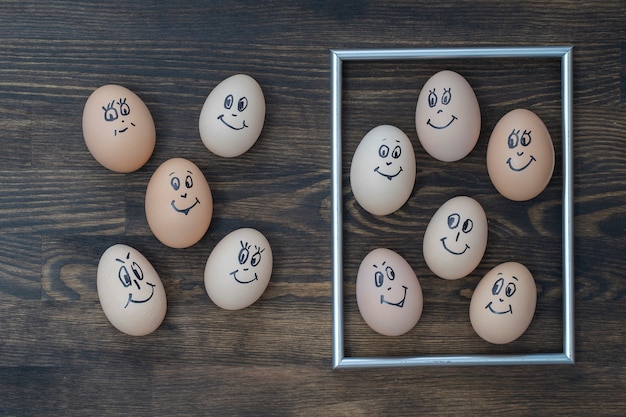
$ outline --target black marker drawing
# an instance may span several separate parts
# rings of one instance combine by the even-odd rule
[[[245,265],[249,259],[250,261],[250,266],[255,267],[260,264],[261,258],[261,254],[266,250],[255,245],[254,248],[255,252],[250,257],[251,251],[251,245],[247,242],[240,241],[241,248],[238,254],[238,261],[240,265]],[[248,280],[244,280],[240,279],[237,275],[241,271],[237,269],[229,273],[238,283],[247,284],[259,279],[256,272],[254,272],[253,278]],[[241,269],[242,272],[247,272],[251,268],[246,267]]]
[[[381,271],[376,271],[374,275],[374,282],[376,287],[381,288],[384,282],[385,277],[391,281],[395,280],[395,272],[391,266],[386,266],[386,261],[382,262],[381,266],[385,267],[385,274]],[[402,288],[404,289],[404,294],[401,300],[397,302],[392,302],[385,300],[384,295],[381,294],[380,299],[380,304],[386,304],[402,308],[404,304],[406,297],[408,288],[402,284]],[[386,289],[389,291],[393,288],[391,286]],[[375,263],[373,266],[378,269],[379,268]]]
[[[127,98],[120,98],[118,102],[112,101],[105,106],[101,106],[104,111],[104,120],[107,122],[112,122],[118,120],[119,116],[128,116],[130,113],[130,106],[126,102]],[[129,126],[127,126],[122,129],[114,129],[114,136],[117,136],[118,133],[123,133],[128,130]],[[125,124],[125,119],[121,119],[120,122]],[[119,107],[119,112],[115,107],[116,103]],[[132,122],[129,124],[134,127],[136,125]]]
[[[232,112],[229,114],[235,119],[239,116],[238,112],[239,113],[243,112],[248,106],[248,99],[245,97],[241,97],[237,103],[237,109],[238,113]],[[241,130],[247,127],[245,120],[242,121],[241,127],[234,126],[234,125],[224,120],[226,113],[225,113],[218,116],[217,119],[221,121],[225,125],[231,129],[236,130]],[[224,108],[230,111],[234,103],[234,98],[232,94],[229,94],[224,101]]]
[[[462,223],[461,230],[456,232],[455,242],[458,242],[462,231],[465,234],[469,233],[473,228],[473,221],[468,218]],[[458,213],[454,213],[449,215],[447,221],[448,227],[452,230],[456,230],[459,226],[461,221],[461,217]],[[444,249],[448,252],[454,255],[461,255],[465,253],[470,247],[469,245],[465,244],[462,251],[455,251],[448,247],[446,243],[447,237],[442,237],[440,240],[442,243]]]
[[[436,89],[432,89],[434,90],[429,90],[428,101],[429,107],[433,108],[437,105],[438,97],[436,93]],[[451,125],[454,121],[458,119],[455,115],[451,115],[451,120],[447,124],[440,126],[432,124],[430,117],[427,121],[426,124],[436,129],[444,129]],[[451,88],[445,89],[441,98],[441,104],[446,106],[450,103],[451,99]],[[444,109],[440,108],[437,110],[437,114],[442,114]]]
[[[140,266],[134,261],[129,264],[132,275],[129,272],[125,261],[116,257],[116,261],[122,263],[118,272],[118,277],[123,286],[132,290],[128,295],[128,299],[124,307],[125,309],[131,302],[140,304],[148,301],[153,297],[155,285],[146,281],[142,284],[146,284],[151,289],[151,293],[147,298],[139,299],[133,298],[134,293],[136,295],[134,288],[136,287],[136,291],[141,292],[142,288],[140,281],[143,281],[143,272]],[[130,256],[130,252],[126,255],[126,260],[129,260]]]
[[[401,149],[400,145],[396,145],[390,153],[390,148],[385,143],[379,147],[378,154],[382,159],[387,159],[391,155],[392,160],[385,161],[386,167],[390,167],[393,163],[393,160],[397,160],[401,155]],[[400,166],[398,171],[394,174],[388,174],[380,171],[381,166],[377,166],[373,171],[386,178],[390,181],[397,176],[403,171],[402,167]],[[394,141],[397,143],[400,143],[399,139]],[[388,139],[384,138],[381,140],[385,141]]]
[[[531,135],[531,131],[524,130],[520,139],[519,135],[520,129],[517,130],[513,129],[507,140],[509,149],[516,149],[520,144],[523,148],[530,145],[532,139]],[[517,168],[513,166],[511,156],[506,161],[510,169],[516,172],[522,171],[526,169],[534,161],[537,159],[532,155],[530,155],[530,159],[526,164],[521,167]],[[521,158],[524,154],[524,150],[520,151],[516,151],[516,155]]]
[[[189,206],[183,209],[178,208],[174,199],[171,202],[171,207],[177,212],[185,214],[183,215],[188,215],[190,210],[200,203],[199,199],[195,196],[195,201]],[[172,172],[168,175],[171,177],[170,182],[171,187],[176,191],[180,190],[181,184],[180,178],[173,176],[176,172]],[[187,170],[188,175],[186,176],[184,185],[187,191],[193,187],[192,172]],[[186,200],[188,195],[188,191],[183,192],[185,193],[180,194],[180,197]]]
[[[498,300],[501,306],[504,302],[504,298],[499,296],[503,288],[505,289],[505,294],[507,298],[512,297],[516,291],[516,286],[514,282],[509,282],[504,288],[504,278],[502,273],[498,273],[499,278],[497,279],[492,288],[492,293],[494,296],[498,296]],[[512,307],[510,303],[508,305],[508,309],[504,310],[497,310],[493,308],[494,301],[490,301],[485,307],[485,309],[489,309],[492,313],[499,315],[510,313],[512,316]],[[518,280],[515,276],[512,276],[513,279]]]

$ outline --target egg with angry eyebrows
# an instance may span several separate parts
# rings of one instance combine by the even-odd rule
[[[238,310],[249,306],[258,300],[268,286],[272,272],[273,264],[272,250],[268,241],[262,233],[252,228],[242,228],[229,233],[215,246],[206,262],[204,277],[205,288],[211,300],[221,308],[229,310]]]
[[[414,151],[411,142],[405,133],[396,127],[389,125],[382,125],[374,128],[367,133],[360,142],[353,156],[350,171],[350,182],[353,194],[358,204],[371,214],[378,215],[386,215],[394,212],[404,205],[413,191],[416,175],[416,164]]]
[[[460,160],[470,153],[478,141],[481,125],[481,115],[478,101],[472,88],[466,79],[458,73],[447,70],[436,73],[425,83],[418,97],[415,120],[417,133],[420,142],[428,154],[439,160],[448,162]]]
[[[452,280],[464,277],[473,271],[481,261],[486,249],[488,234],[488,225],[485,211],[477,201],[467,196],[457,196],[447,201],[435,212],[426,229],[423,240],[423,251],[424,259],[431,271],[441,278]]]
[[[183,248],[191,246],[199,241],[207,231],[212,218],[213,208],[213,203],[211,190],[207,181],[200,169],[191,161],[181,158],[173,158],[163,163],[153,174],[147,186],[145,198],[145,211],[148,224],[151,230],[158,240],[169,247],[178,248]]]
[[[389,249],[383,248],[378,248],[371,251],[362,261],[358,270],[356,282],[356,295],[358,308],[362,317],[371,329],[383,335],[390,336],[399,336],[411,330],[417,323],[421,317],[423,306],[423,297],[421,288],[418,278],[409,264],[401,255]]]

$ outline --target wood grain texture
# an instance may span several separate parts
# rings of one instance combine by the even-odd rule
[[[621,415],[626,405],[626,360],[623,325],[626,318],[626,240],[626,106],[626,7],[621,1],[585,2],[556,1],[362,2],[309,1],[298,3],[240,1],[132,2],[123,5],[80,1],[0,1],[0,359],[0,415],[274,415],[281,416],[338,415]],[[574,45],[574,209],[576,365],[572,366],[459,367],[331,371],[331,350],[330,49]],[[529,202],[513,203],[499,196],[491,185],[484,162],[488,138],[498,118],[515,107],[528,107],[541,116],[554,138],[557,160],[561,159],[560,62],[553,59],[434,60],[343,64],[343,101],[344,295],[346,355],[385,355],[560,352],[562,339],[561,222],[562,167],[558,164],[548,190]],[[130,174],[116,174],[101,167],[90,155],[82,139],[81,122],[83,104],[95,87],[116,82],[136,92],[148,105],[158,130],[155,152],[144,168]],[[116,242],[138,248],[158,270],[168,296],[168,314],[159,330],[140,338],[125,336],[110,325],[100,307],[94,278],[100,254]],[[147,182],[157,166],[171,157],[189,158],[200,167],[212,188],[216,211],[208,233],[193,247],[177,251],[159,244],[147,225],[143,206]],[[452,165],[435,161],[424,152],[415,136],[414,115],[418,91],[431,74],[445,68],[461,72],[474,87],[483,113],[479,144],[468,157]],[[416,185],[407,204],[391,216],[375,217],[364,212],[353,199],[348,176],[351,156],[363,135],[377,124],[395,124],[413,140],[418,168]],[[361,257],[376,246],[388,246],[405,256],[420,278],[426,302],[423,317],[411,332],[393,339],[374,334],[363,322],[356,307],[354,279]],[[526,263],[536,276],[539,300],[535,317],[524,337],[506,346],[488,345],[475,335],[467,319],[470,295],[483,274],[507,259]],[[269,238],[275,259],[271,284],[257,303],[237,313],[221,310],[205,295],[203,269],[212,247],[229,232],[240,227],[256,227]],[[423,233],[432,214],[444,201],[458,194],[470,194],[484,206],[489,219],[489,240],[485,259],[471,276],[451,283],[437,278],[426,268],[421,249]],[[220,81],[237,72],[254,76],[264,90],[268,112],[261,137],[251,150],[238,158],[222,159],[208,152],[198,137],[198,115],[208,94]]]

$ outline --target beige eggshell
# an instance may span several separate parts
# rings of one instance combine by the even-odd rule
[[[141,167],[148,161],[154,150],[156,139],[156,132],[154,122],[149,110],[143,101],[133,92],[122,86],[110,84],[96,89],[90,96],[84,106],[82,119],[83,137],[88,148],[93,157],[103,166],[113,171],[123,173],[133,172]]]
[[[97,270],[97,291],[101,306],[107,318],[113,326],[122,332],[132,336],[142,336],[150,333],[157,329],[163,321],[167,310],[166,294],[160,278],[154,268],[140,252],[129,246],[122,244],[116,244],[107,249],[101,256]]]
[[[435,212],[426,229],[423,240],[423,251],[424,259],[431,271],[441,278],[453,280],[465,277],[475,269],[481,261],[486,249],[488,237],[488,224],[485,212],[481,205],[475,200],[466,196],[457,196],[447,201]]]
[[[365,135],[359,144],[353,156],[350,171],[350,182],[353,194],[357,202],[367,211],[375,215],[386,215],[394,212],[404,205],[413,191],[416,175],[416,164],[414,151],[411,142],[405,133],[396,127],[389,125],[382,125],[374,128]]]
[[[389,249],[383,248],[373,249],[362,261],[357,274],[356,285],[356,295],[358,308],[364,321],[375,331],[385,336],[396,336],[404,334],[413,328],[421,317],[423,306],[423,298],[422,291],[419,281],[410,265],[401,255]]]
[[[526,109],[515,109],[503,116],[498,122],[494,128],[488,143],[486,162],[489,176],[493,184],[500,194],[511,200],[518,201],[524,201],[532,199],[541,193],[549,183],[553,173],[555,162],[555,154],[552,139],[543,121],[534,113]]]
[[[265,236],[257,230],[252,228],[242,228],[234,231],[225,236],[215,247],[207,259],[204,275],[204,282],[207,293],[212,301],[221,308],[229,310],[238,310],[249,306],[259,299],[269,284],[273,266],[273,257],[270,245]]]
[[[209,150],[219,156],[226,157],[235,157],[244,153],[252,147],[259,137],[264,124],[266,108],[264,95],[260,86],[254,78],[244,74],[236,74],[222,81],[211,91],[202,108],[199,119],[199,132],[203,143]]]
[[[445,70],[435,74],[425,83],[418,97],[415,120],[417,133],[420,142],[428,154],[439,160],[447,162],[460,160],[469,154],[475,146],[479,138],[481,125],[481,117],[479,103],[471,86],[464,77],[453,71]]]
[[[191,161],[181,158],[173,158],[161,164],[153,174],[147,186],[145,198],[145,211],[148,224],[154,235],[165,245],[175,248],[186,248],[198,242],[208,230],[213,215],[213,203],[211,190],[207,181],[200,169]]]
[[[522,264],[515,262],[508,262],[496,266],[483,277],[477,286],[472,296],[470,304],[470,321],[476,333],[485,340],[494,344],[504,344],[512,342],[521,336],[529,327],[535,312],[537,297],[537,292],[534,279],[530,271]]]

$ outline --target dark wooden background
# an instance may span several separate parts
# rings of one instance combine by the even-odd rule
[[[203,1],[111,3],[101,2],[20,0],[0,2],[0,415],[466,415],[621,415],[626,404],[625,301],[626,204],[624,188],[626,129],[626,5],[621,1],[337,2]],[[331,370],[330,49],[574,45],[575,258],[576,364],[572,366],[461,367],[355,370]],[[533,352],[561,352],[561,168],[558,163],[548,190],[530,202],[512,204],[497,194],[490,183],[483,162],[489,133],[501,115],[516,107],[528,107],[543,117],[555,141],[557,161],[562,157],[558,60],[507,60],[347,63],[344,69],[344,162],[346,168],[359,139],[376,124],[395,124],[413,138],[418,168],[417,183],[408,204],[392,216],[377,219],[362,211],[353,200],[344,168],[346,354],[350,356]],[[157,128],[157,145],[151,160],[137,172],[124,175],[110,172],[94,161],[83,142],[81,127],[82,106],[94,88],[116,82],[136,92],[150,108]],[[135,338],[120,333],[107,322],[96,296],[95,271],[101,252],[116,242],[137,247],[158,270],[168,294],[168,313],[162,326],[150,336]],[[143,209],[144,190],[155,167],[170,157],[188,157],[202,169],[213,190],[216,212],[208,233],[196,246],[181,251],[165,247],[150,234]],[[481,105],[483,126],[477,148],[464,160],[451,165],[428,158],[415,137],[414,114],[418,91],[429,76],[446,67],[462,73],[474,87]],[[421,322],[405,336],[390,339],[374,334],[359,318],[354,297],[354,276],[361,258],[377,245],[400,251],[414,268],[424,288],[425,307]],[[225,234],[239,227],[256,227],[268,237],[275,255],[272,281],[260,301],[245,310],[227,313],[211,303],[204,289],[202,274],[210,250]],[[536,316],[526,335],[507,346],[491,346],[475,336],[467,318],[470,297],[481,276],[496,264],[510,260],[522,261],[534,272],[539,294]],[[437,206],[458,193],[471,195],[485,206],[491,234],[484,261],[471,276],[452,283],[435,278],[422,261],[421,246],[424,228]],[[219,81],[240,71],[255,77],[263,88],[267,104],[266,124],[258,143],[243,156],[231,159],[218,158],[203,147],[198,134],[198,116],[206,96]]]

